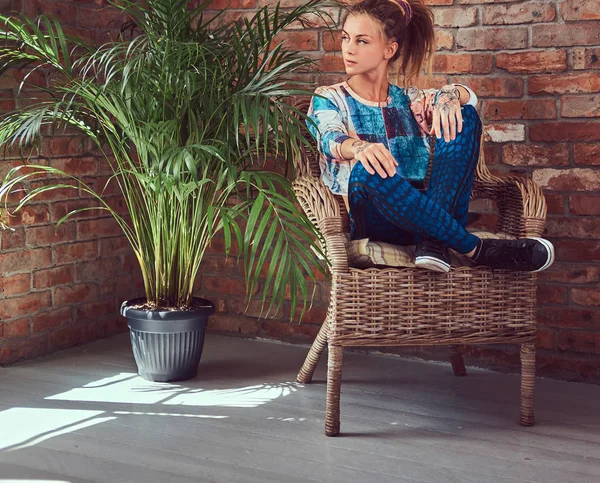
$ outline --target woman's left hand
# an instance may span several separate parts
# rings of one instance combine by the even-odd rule
[[[459,93],[458,89],[454,86],[450,85],[441,88],[436,101],[434,105],[432,127],[430,134],[434,134],[438,140],[443,136],[445,141],[455,140],[457,132],[462,132],[463,123]]]

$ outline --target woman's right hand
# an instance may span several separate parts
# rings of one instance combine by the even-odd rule
[[[381,143],[372,143],[360,140],[356,140],[351,144],[351,149],[355,160],[359,161],[370,175],[377,173],[383,178],[391,177],[395,175],[398,164],[388,149]]]

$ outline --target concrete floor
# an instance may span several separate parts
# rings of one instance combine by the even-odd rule
[[[454,378],[449,364],[435,364],[386,356],[351,353],[345,355],[341,405],[341,435],[335,439],[324,436],[326,358],[322,359],[311,385],[298,385],[294,379],[308,349],[304,347],[212,335],[208,335],[198,377],[183,383],[150,383],[137,377],[127,333],[19,365],[0,369],[0,482],[251,482],[450,482],[473,483],[498,482],[600,482],[600,386],[538,379],[536,397],[536,427],[526,428],[518,426],[519,377],[472,369],[466,378]]]

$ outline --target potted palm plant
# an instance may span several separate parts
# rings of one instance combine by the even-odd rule
[[[4,229],[9,227],[5,219],[42,193],[58,189],[79,189],[97,201],[96,209],[109,211],[121,228],[139,262],[146,298],[124,302],[121,311],[128,319],[135,358],[141,376],[154,381],[178,380],[196,377],[208,316],[214,312],[213,303],[193,296],[193,286],[208,246],[215,235],[222,232],[227,255],[235,242],[244,261],[247,294],[253,293],[262,273],[262,303],[277,311],[286,295],[291,296],[292,314],[299,303],[304,310],[311,296],[307,286],[316,265],[323,272],[322,254],[312,225],[295,204],[292,189],[284,173],[266,169],[265,159],[276,159],[285,171],[293,154],[303,147],[303,114],[294,109],[293,96],[309,94],[288,77],[312,61],[276,42],[276,37],[293,23],[304,22],[308,15],[326,18],[321,0],[310,0],[294,10],[263,7],[251,18],[236,22],[206,15],[211,0],[192,5],[190,0],[122,0],[112,3],[130,19],[115,40],[98,47],[86,44],[82,39],[65,34],[56,20],[43,16],[36,19],[0,15],[1,34],[5,44],[0,49],[0,74],[7,66],[17,64],[31,72],[41,68],[53,72],[43,100],[3,116],[0,120],[0,146],[25,151],[45,133],[67,128],[85,135],[112,170],[111,183],[117,183],[127,209],[125,214],[117,213],[103,198],[103,190],[96,190],[76,176],[50,166],[25,162],[8,173],[0,188]],[[31,187],[28,183],[40,174],[55,181]],[[80,211],[73,210],[58,222],[58,226]]]

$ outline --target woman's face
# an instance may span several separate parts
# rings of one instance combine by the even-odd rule
[[[394,54],[397,48],[397,43],[387,41],[382,32],[382,26],[378,25],[378,21],[364,14],[359,15],[349,15],[345,21],[342,33],[342,54],[345,65],[346,73],[351,76],[371,72],[382,68],[382,65],[387,67],[388,62]]]

